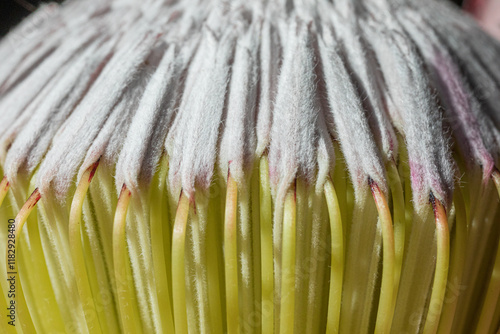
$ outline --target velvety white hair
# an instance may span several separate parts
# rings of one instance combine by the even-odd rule
[[[230,164],[234,177],[241,182],[251,169],[256,157],[269,150],[271,177],[278,196],[299,174],[311,182],[321,181],[335,161],[332,141],[339,141],[356,190],[366,186],[369,177],[386,190],[385,162],[398,159],[397,131],[404,134],[411,168],[415,204],[426,204],[430,192],[448,204],[453,190],[454,166],[450,153],[450,122],[459,147],[472,162],[483,165],[486,179],[499,152],[498,110],[500,71],[496,57],[499,45],[450,5],[439,1],[428,1],[422,7],[399,1],[286,2],[156,1],[69,1],[63,6],[50,5],[43,7],[2,41],[0,53],[8,56],[0,68],[1,156],[6,175],[14,184],[18,175],[29,175],[38,167],[38,185],[42,194],[52,192],[63,201],[73,180],[100,157],[107,164],[116,164],[117,190],[125,182],[133,189],[151,179],[161,154],[165,149],[170,158],[169,177],[172,187],[192,196],[196,187],[208,189],[216,169],[226,175]],[[30,24],[36,24],[36,29],[26,31]]]
[[[410,166],[404,195],[423,225],[430,203],[441,202],[451,218],[456,216],[454,189],[460,182],[460,167],[478,173],[484,185],[488,183],[500,162],[500,43],[482,31],[473,19],[443,0],[372,0],[234,0],[70,0],[61,5],[51,4],[43,6],[0,41],[0,165],[12,188],[32,182],[57,217],[67,208],[75,185],[97,161],[113,176],[113,192],[119,194],[124,184],[134,197],[148,192],[164,156],[168,161],[168,191],[171,199],[183,194],[194,204],[197,194],[207,192],[215,182],[225,183],[229,174],[242,190],[247,186],[262,157],[268,158],[270,185],[273,199],[276,276],[280,274],[283,207],[290,187],[299,179],[320,195],[335,172],[339,161],[347,167],[354,198],[345,197],[345,207],[352,209],[354,218],[347,257],[345,295],[352,296],[358,292],[350,278],[358,278],[367,288],[367,300],[376,295],[377,267],[382,245],[372,204],[366,204],[371,190],[379,191],[387,198],[394,197],[387,166]],[[152,269],[139,232],[131,240],[132,264],[147,270]],[[407,270],[402,279],[407,289],[397,298],[411,304],[414,272]],[[143,302],[142,315],[151,330],[157,326],[149,302]],[[352,319],[342,323],[353,331],[373,319],[366,311],[358,324]],[[406,310],[396,308],[395,330],[405,328]],[[410,243],[408,257],[418,266],[420,242]],[[342,306],[361,312],[363,300],[351,297]],[[138,295],[147,296],[150,288],[139,276]],[[421,234],[415,233],[420,241],[433,238],[430,228]],[[422,274],[429,285],[433,274],[433,266]],[[427,250],[422,261],[434,261],[432,250]],[[249,271],[242,271],[243,281],[249,284]],[[240,261],[252,262],[249,253],[241,256]],[[426,295],[414,303],[425,306]],[[327,232],[313,231],[313,239]],[[474,246],[480,244],[480,236],[475,235]],[[466,262],[474,266],[472,255]],[[239,210],[251,210],[242,204]]]

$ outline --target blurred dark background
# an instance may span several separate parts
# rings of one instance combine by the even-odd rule
[[[0,0],[0,37],[5,35],[10,29],[16,25],[25,17],[38,8],[41,3],[54,2],[60,3],[64,0],[55,0],[51,1],[45,0]]]
[[[51,1],[45,0],[0,0],[0,37],[4,36],[9,30],[17,24],[25,17],[37,8],[41,3],[46,2],[56,2],[60,3],[64,0],[55,0]],[[454,2],[458,5],[462,5],[463,0],[449,0]]]

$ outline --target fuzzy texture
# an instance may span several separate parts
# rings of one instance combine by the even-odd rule
[[[385,161],[397,160],[397,138],[387,111],[384,107],[384,97],[382,93],[383,86],[381,72],[377,70],[377,61],[374,53],[369,46],[369,42],[359,26],[363,23],[356,19],[357,15],[356,7],[352,6],[345,9],[349,12],[345,13],[334,11],[335,15],[331,20],[330,26],[326,29],[333,29],[337,35],[339,52],[342,56],[358,92],[361,99],[375,140],[383,156]]]
[[[462,78],[459,68],[454,64],[452,56],[446,48],[439,48],[440,40],[433,30],[424,30],[420,29],[424,24],[421,16],[414,11],[401,11],[401,22],[405,25],[405,29],[411,34],[429,67],[433,69],[432,74],[435,87],[440,90],[440,95],[446,105],[445,111],[448,125],[453,129],[453,134],[460,143],[459,148],[464,150],[463,155],[470,167],[475,164],[483,167],[484,179],[487,180],[491,175],[494,165],[493,155],[497,154],[499,147],[495,147],[490,144],[486,148],[487,139],[483,141],[480,128],[486,117],[482,116],[474,96],[470,93],[472,90],[466,80]]]
[[[115,1],[98,5],[91,1],[73,1],[64,6],[42,7],[32,19],[41,22],[32,37],[49,36],[35,44],[22,40],[19,47],[0,67],[0,106],[4,111],[0,128],[1,157],[8,177],[13,181],[17,174],[28,175],[39,165],[39,184],[42,193],[52,190],[62,202],[75,177],[102,156],[111,164],[118,159],[116,190],[125,182],[133,190],[149,183],[164,149],[170,157],[169,179],[175,193],[184,189],[191,198],[196,188],[209,189],[216,166],[224,176],[230,168],[239,184],[243,184],[256,158],[269,151],[272,185],[281,197],[294,178],[300,176],[312,183],[324,179],[333,168],[334,157],[332,139],[340,142],[355,188],[366,187],[369,176],[386,190],[383,163],[398,159],[395,128],[404,134],[409,153],[416,204],[425,205],[430,191],[447,204],[452,193],[454,169],[450,154],[450,140],[424,62],[431,67],[432,79],[439,91],[452,127],[461,124],[454,133],[460,148],[485,170],[485,178],[491,173],[493,158],[498,158],[500,116],[494,110],[498,100],[500,69],[494,58],[500,47],[469,21],[463,23],[455,11],[443,4],[428,2],[435,13],[422,7],[415,9],[401,2],[380,1],[309,5],[305,2],[293,6],[283,3],[265,5],[258,2],[242,5],[212,2],[204,7],[195,7],[193,3],[150,1],[151,10],[126,10],[138,7],[126,1]],[[21,25],[3,42],[0,52],[7,54],[13,39],[26,29]],[[410,20],[398,19],[391,11],[401,12],[401,16],[422,13]],[[447,25],[433,19],[439,12],[446,12]],[[121,25],[134,24],[136,32],[121,32]],[[284,9],[287,15],[274,23],[270,18]],[[93,29],[81,29],[79,22],[93,21]],[[438,51],[444,34],[448,34],[446,50]],[[68,14],[83,11],[76,21],[67,20]],[[477,36],[463,48],[465,36]],[[476,94],[466,96],[471,84]],[[150,28],[157,19],[156,32]],[[416,52],[419,47],[425,60]]]
[[[197,186],[207,190],[211,182],[217,153],[217,145],[220,125],[223,117],[224,107],[230,72],[230,65],[236,40],[233,32],[229,31],[219,39],[209,30],[205,39],[197,54],[189,74],[188,82],[193,84],[183,97],[180,107],[178,122],[176,132],[177,136],[171,139],[173,143],[173,150],[169,152],[171,159],[170,179],[175,188],[182,187],[191,199]],[[205,149],[198,150],[201,146]]]
[[[440,200],[450,206],[455,172],[449,148],[449,142],[445,135],[441,113],[423,63],[414,43],[401,28],[395,19],[388,19],[388,14],[383,10],[376,13],[379,17],[369,21],[364,30],[371,39],[379,62],[383,70],[387,90],[400,114],[402,122],[402,130],[404,134],[407,147],[412,178],[412,186],[415,201],[417,206],[423,206],[428,200],[431,191]],[[381,23],[387,20],[390,22],[390,29]]]
[[[241,332],[252,332],[261,319],[265,333],[294,327],[295,332],[335,332],[371,333],[379,321],[388,329],[392,318],[393,332],[420,333],[433,319],[426,306],[434,289],[432,278],[449,265],[434,266],[437,255],[435,218],[436,208],[451,221],[450,283],[463,271],[468,290],[443,307],[443,314],[459,309],[453,324],[460,333],[471,333],[484,297],[482,287],[489,281],[490,250],[498,244],[497,201],[491,184],[500,160],[500,44],[482,31],[474,21],[443,1],[425,0],[422,4],[407,0],[235,0],[69,0],[62,5],[44,5],[0,42],[0,171],[5,175],[0,192],[0,203],[11,186],[0,219],[20,208],[33,188],[38,188],[41,199],[19,242],[31,255],[20,258],[28,304],[36,329],[52,327],[51,311],[62,313],[58,328],[65,327],[67,332],[84,332],[90,325],[74,275],[72,252],[80,248],[79,238],[68,240],[69,230],[81,230],[85,262],[97,308],[102,307],[100,298],[110,297],[97,321],[114,333],[135,317],[145,333],[170,333],[186,324],[189,331],[222,333],[239,320]],[[113,266],[125,253],[133,278],[125,290],[114,289],[122,270]],[[392,274],[394,266],[394,293],[401,287],[396,298],[379,288]],[[489,315],[494,301],[486,305],[482,314],[500,319],[500,309]],[[7,229],[0,231],[0,249],[6,249]],[[76,199],[83,210],[83,221],[72,209]],[[39,277],[55,290],[35,288]],[[117,296],[131,291],[132,305]],[[133,307],[131,314],[119,314],[123,305]],[[8,257],[0,257],[2,273]],[[336,304],[331,317],[325,307]],[[286,279],[290,271],[295,282]]]
[[[162,152],[166,151],[170,158],[169,181],[177,193],[183,188],[191,198],[196,188],[209,189],[216,169],[225,177],[230,169],[239,184],[243,185],[256,159],[269,151],[272,186],[281,197],[297,175],[320,186],[334,166],[332,139],[340,142],[355,189],[366,187],[369,176],[383,189],[387,189],[383,164],[398,160],[396,129],[404,136],[409,152],[416,205],[425,205],[430,191],[447,204],[452,195],[454,168],[450,153],[451,144],[433,86],[437,88],[459,148],[485,169],[485,179],[491,172],[494,159],[498,159],[500,117],[495,110],[499,99],[500,67],[494,59],[500,46],[444,4],[429,1],[429,10],[399,1],[339,2],[334,5],[320,1],[314,6],[309,2],[267,4],[256,2],[241,5],[211,2],[204,6],[196,6],[196,1],[174,2],[150,1],[148,10],[124,0],[102,3],[72,1],[64,6],[43,6],[32,19],[39,29],[28,31],[28,20],[2,42],[0,53],[8,54],[14,38],[21,38],[19,48],[0,65],[0,106],[4,111],[0,128],[0,157],[9,178],[13,181],[18,175],[29,175],[39,166],[39,185],[42,193],[52,190],[62,202],[76,176],[101,157],[111,165],[117,160],[116,190],[125,182],[134,192],[151,180]],[[23,30],[30,39],[49,36],[33,44],[21,37]],[[446,24],[434,19],[438,13],[446,13]],[[81,28],[86,19],[92,21],[92,29]],[[120,27],[132,24],[136,29],[126,32]],[[80,11],[77,20],[68,20],[69,15]]]
[[[288,33],[288,44],[285,50],[285,55],[279,81],[271,133],[270,158],[270,174],[271,180],[277,187],[276,191],[278,199],[283,199],[289,186],[295,178],[301,177],[312,183],[316,170],[316,149],[319,127],[315,124],[323,119],[318,117],[321,111],[317,93],[317,83],[315,79],[314,66],[315,61],[313,39],[311,28],[307,23],[297,18],[293,18]]]
[[[139,103],[138,109],[131,123],[124,145],[127,149],[122,150],[117,163],[117,169],[116,184],[127,184],[134,193],[139,189],[138,180],[142,179],[150,181],[155,173],[159,157],[163,150],[163,144],[169,127],[173,118],[175,102],[178,94],[176,86],[180,84],[179,76],[182,71],[183,64],[175,61],[175,56],[179,51],[177,45],[171,45],[164,55],[146,87],[143,95]]]
[[[37,104],[37,111],[19,132],[18,139],[14,141],[6,157],[5,164],[5,169],[9,175],[15,176],[19,173],[32,174],[46,153],[57,130],[68,117],[82,98],[104,65],[110,53],[110,49],[95,50],[94,48],[89,48],[75,66],[59,74],[60,79],[45,88],[49,91],[44,100]]]
[[[237,43],[234,57],[233,68],[230,80],[230,86],[228,91],[229,97],[227,103],[227,114],[222,135],[220,146],[219,163],[224,178],[230,173],[237,180],[239,184],[245,184],[245,179],[251,170],[255,156],[256,145],[255,124],[256,118],[257,78],[258,59],[257,52],[259,51],[258,34],[261,28],[258,22],[243,35]]]
[[[115,126],[119,129],[120,125],[128,127],[127,114],[123,118],[118,116],[120,112],[126,109],[133,113],[136,100],[132,98],[127,98],[126,94],[133,94],[133,90],[142,90],[144,85],[135,85],[137,72],[142,64],[147,58],[157,40],[153,33],[141,31],[132,33],[126,41],[122,52],[113,57],[98,78],[92,88],[96,95],[89,103],[80,103],[78,109],[68,119],[56,135],[58,140],[47,153],[39,171],[39,180],[41,194],[52,190],[58,199],[63,200],[71,184],[78,167],[92,145],[99,144],[92,149],[97,151],[94,155],[96,161],[103,154],[111,141]],[[110,154],[120,148],[110,146]],[[122,146],[122,140],[114,145]],[[93,96],[91,91],[86,97]],[[124,94],[124,99],[119,101]]]
[[[333,116],[336,132],[352,178],[355,191],[365,188],[370,177],[379,185],[383,191],[387,191],[384,168],[372,134],[369,127],[368,120],[362,106],[360,98],[349,75],[344,61],[339,53],[339,47],[331,33],[327,31],[325,42],[320,44],[320,50],[330,110]]]

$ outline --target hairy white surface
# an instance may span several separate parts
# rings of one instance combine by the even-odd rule
[[[461,154],[471,157],[470,166],[480,165],[488,176],[499,157],[500,127],[500,64],[496,61],[500,45],[481,31],[479,27],[452,8],[438,1],[428,0],[425,7],[406,1],[387,0],[327,2],[283,1],[269,3],[258,1],[184,1],[72,0],[63,5],[45,5],[0,42],[0,148],[0,161],[8,179],[28,178],[38,169],[37,184],[44,195],[50,190],[63,202],[72,185],[89,165],[100,159],[114,169],[117,192],[125,183],[134,192],[148,187],[162,154],[168,154],[169,168],[168,184],[174,194],[183,190],[192,198],[197,189],[207,190],[218,172],[225,178],[229,170],[241,187],[246,182],[255,160],[268,154],[274,195],[281,197],[295,178],[300,177],[320,189],[333,170],[335,161],[333,140],[340,144],[355,190],[366,190],[370,178],[386,191],[385,162],[398,160],[398,131],[404,138],[408,149],[415,206],[426,205],[430,192],[447,204],[453,190],[454,162],[449,152],[456,147]]]
[[[449,148],[449,141],[446,136],[441,113],[428,76],[422,60],[416,49],[415,44],[395,21],[391,20],[391,27],[387,28],[384,24],[388,13],[383,12],[378,18],[368,21],[363,31],[372,40],[372,44],[383,72],[388,92],[401,116],[402,128],[409,157],[414,203],[417,208],[423,208],[429,201],[430,191],[442,202],[449,206],[452,194],[455,171]]]
[[[305,22],[295,17],[288,30],[288,42],[284,54],[283,64],[279,80],[273,119],[269,157],[271,182],[275,185],[278,198],[284,198],[286,191],[295,178],[300,176],[311,182],[315,175],[315,162],[317,135],[317,123],[320,107],[317,93],[317,85],[314,70],[315,63],[314,54],[313,38],[310,26]]]
[[[260,26],[258,23],[252,27],[238,40],[235,52],[233,67],[228,94],[227,115],[225,121],[225,126],[222,132],[222,138],[220,146],[219,164],[222,171],[222,176],[227,176],[228,172],[241,184],[245,183],[245,175],[249,172],[252,167],[255,153],[256,141],[255,129],[256,113],[257,80],[258,58],[257,53],[259,49],[258,40]]]
[[[135,83],[136,76],[144,62],[147,58],[157,40],[156,36],[150,32],[139,31],[131,33],[124,37],[124,48],[112,58],[92,87],[90,91],[80,103],[78,107],[61,127],[51,147],[40,166],[38,176],[40,192],[45,193],[52,190],[58,199],[63,200],[81,163],[104,126],[107,130],[108,135],[102,134],[98,140],[102,140],[99,149],[103,152],[114,127],[119,125],[120,117],[114,118],[115,123],[106,125],[106,122],[116,107],[120,108],[119,103],[121,98],[128,88]],[[127,105],[133,109],[134,99],[124,99],[122,106],[126,109]]]
[[[333,116],[336,132],[356,191],[367,186],[369,177],[373,179],[383,191],[387,191],[384,168],[372,134],[358,94],[343,60],[339,52],[339,47],[331,33],[325,36],[325,41],[320,41],[320,49],[330,111]]]
[[[460,183],[456,159],[468,181],[489,180],[500,160],[500,44],[484,34],[474,22],[440,0],[378,0],[67,0],[63,5],[45,5],[0,42],[0,168],[9,182],[17,204],[22,204],[30,188],[39,187],[42,245],[61,311],[85,326],[82,310],[73,313],[78,296],[72,274],[72,242],[68,238],[71,200],[80,198],[74,187],[97,161],[101,162],[83,203],[86,257],[89,243],[93,258],[84,258],[90,275],[94,261],[99,284],[115,296],[114,247],[119,220],[112,224],[114,214],[124,212],[127,190],[117,205],[119,191],[126,188],[132,196],[126,219],[126,239],[143,332],[166,332],[170,289],[175,272],[171,249],[185,236],[186,308],[191,332],[208,332],[232,305],[222,303],[227,276],[218,278],[228,267],[222,237],[236,231],[239,305],[243,333],[261,307],[259,292],[272,292],[260,282],[274,280],[274,303],[261,308],[274,307],[274,331],[280,332],[281,289],[288,269],[281,256],[296,256],[295,332],[319,332],[326,305],[327,285],[335,282],[323,270],[344,268],[339,332],[367,333],[373,330],[376,309],[384,297],[379,286],[384,280],[384,268],[394,245],[395,265],[403,267],[393,332],[421,326],[433,273],[436,251],[431,199],[444,203],[452,229],[451,274],[463,248],[468,248],[465,271],[476,277],[484,249],[492,247],[493,205],[490,188],[472,184],[470,194],[464,193],[466,212],[459,201],[451,203],[454,185]],[[103,312],[116,327],[107,332],[119,332],[119,299]],[[460,242],[458,217],[466,219],[473,238]],[[34,223],[29,223],[27,242],[32,255],[37,255],[33,235]],[[225,194],[224,183],[229,175],[237,182],[237,192]],[[298,227],[291,249],[282,243],[293,239],[283,220]],[[191,202],[176,211],[181,191]],[[235,223],[219,224],[235,209]],[[478,289],[471,289],[459,298],[467,301]],[[265,257],[272,257],[274,267],[263,266]],[[189,215],[185,232],[180,218]],[[296,198],[284,202],[291,189]],[[92,280],[92,295],[100,298]]]
[[[99,43],[85,51],[79,59],[75,61],[75,65],[67,68],[66,71],[59,72],[51,83],[44,88],[46,95],[40,95],[28,108],[29,119],[16,136],[9,151],[4,164],[7,174],[13,177],[18,174],[31,174],[43,158],[48,149],[55,134],[61,125],[69,116],[83,97],[110,56],[111,46],[109,42],[105,45]]]

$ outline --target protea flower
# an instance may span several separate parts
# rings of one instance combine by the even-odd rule
[[[2,287],[0,330],[5,333],[496,333],[500,323],[500,212],[499,208],[500,176],[500,43],[482,31],[472,19],[444,1],[350,0],[260,1],[77,0],[41,7],[0,42],[0,162],[4,179],[0,185],[0,236]]]

